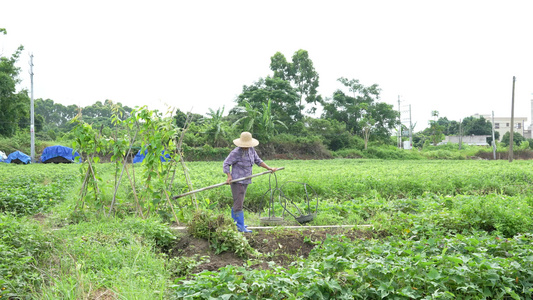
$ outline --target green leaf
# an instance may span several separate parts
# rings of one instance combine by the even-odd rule
[[[427,277],[432,280],[437,280],[441,278],[441,276],[440,272],[433,268],[427,273]]]
[[[455,263],[456,264],[463,264],[463,260],[459,259],[460,258],[450,256],[446,256],[446,260],[447,259],[450,261]]]

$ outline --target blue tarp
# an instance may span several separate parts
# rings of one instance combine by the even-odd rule
[[[79,162],[81,162],[81,158],[78,152],[73,153],[73,149],[68,147],[57,145],[55,146],[51,146],[44,149],[42,154],[41,156],[41,160],[44,164],[45,163],[52,158],[61,157],[69,161],[73,162],[75,161],[75,157],[78,157]]]
[[[139,150],[137,154],[135,156],[133,160],[133,163],[139,163],[143,161],[147,153],[147,150],[144,151],[144,154],[141,154],[141,150]],[[161,154],[160,159],[162,162],[166,162],[167,161],[171,158],[169,154],[165,154],[164,153],[164,151],[162,151]],[[163,157],[163,153],[164,155]]]
[[[8,155],[8,158],[3,162],[7,163],[11,163],[17,159],[21,161],[22,163],[26,164],[31,163],[31,157],[19,151],[16,151]]]

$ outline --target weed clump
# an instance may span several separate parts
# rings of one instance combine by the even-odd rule
[[[194,216],[188,224],[187,229],[189,234],[195,237],[207,239],[211,247],[215,252],[217,254],[227,251],[231,251],[241,258],[247,258],[251,256],[257,256],[260,254],[248,244],[248,240],[244,237],[242,233],[238,232],[233,221],[222,214],[217,215],[209,211],[201,210],[196,212]]]

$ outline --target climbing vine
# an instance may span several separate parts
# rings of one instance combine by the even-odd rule
[[[181,144],[185,128],[177,128],[174,124],[170,112],[169,117],[163,116],[158,110],[149,110],[145,106],[131,111],[127,118],[123,118],[119,109],[114,109],[112,119],[115,130],[110,136],[102,136],[101,131],[94,130],[91,125],[77,119],[74,131],[76,137],[73,148],[78,150],[85,159],[80,168],[84,178],[80,192],[80,200],[75,209],[92,209],[108,215],[113,215],[121,209],[127,211],[134,211],[136,215],[145,218],[154,213],[179,221],[175,206],[171,198],[171,192],[178,168],[182,168],[187,178],[187,172],[182,155]],[[115,171],[113,191],[103,191],[98,183],[102,180],[97,174],[96,166],[99,162],[99,156],[109,155]],[[141,164],[132,164],[131,159],[134,154],[133,145],[140,145],[140,151],[145,157]],[[131,189],[130,197],[118,198],[118,192],[123,180]],[[112,194],[111,199],[104,200],[103,194]]]
[[[80,168],[82,183],[79,195],[79,201],[74,210],[83,210],[87,207],[91,207],[99,211],[103,211],[104,207],[99,186],[101,179],[98,175],[96,165],[100,161],[100,157],[97,155],[105,145],[101,142],[104,140],[100,138],[100,133],[92,128],[92,126],[76,118],[74,119],[76,125],[73,130],[75,137],[73,144],[73,148],[77,150],[80,155],[84,158]]]

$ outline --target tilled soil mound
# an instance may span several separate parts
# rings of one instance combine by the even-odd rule
[[[269,262],[275,262],[276,265],[286,267],[300,257],[307,258],[312,250],[318,242],[324,241],[328,235],[342,235],[352,240],[357,239],[364,239],[372,237],[372,232],[342,228],[312,229],[297,230],[291,229],[276,228],[265,230],[255,230],[251,234],[244,234],[250,245],[263,254],[269,254],[264,257],[253,261],[252,268],[269,269]],[[249,263],[247,259],[243,259],[230,252],[224,252],[218,255],[211,249],[207,240],[195,238],[188,235],[182,235],[174,246],[171,252],[171,256],[191,257],[196,255],[209,257],[205,262],[197,266],[193,273],[198,273],[205,270],[211,271],[215,271],[222,267],[230,265],[237,266],[242,266]]]

